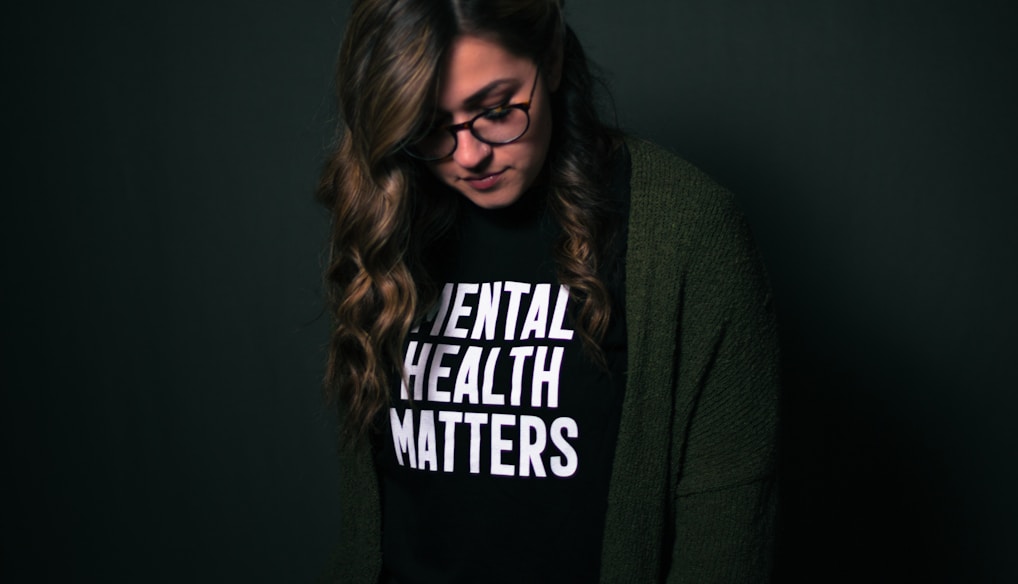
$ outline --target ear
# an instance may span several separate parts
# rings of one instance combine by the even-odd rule
[[[553,43],[551,53],[548,58],[545,79],[550,94],[556,92],[561,82],[564,59],[565,30],[562,30]]]

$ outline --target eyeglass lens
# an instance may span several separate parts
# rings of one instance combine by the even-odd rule
[[[510,106],[501,108],[496,108],[483,112],[472,120],[469,130],[475,138],[483,142],[494,145],[507,144],[521,137],[529,127],[529,115],[523,107]],[[456,150],[457,142],[456,133],[444,127],[434,131],[413,146],[414,153],[421,158],[432,160],[448,157]]]

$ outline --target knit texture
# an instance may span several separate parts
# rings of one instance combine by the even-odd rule
[[[632,162],[630,217],[626,266],[626,312],[628,335],[628,377],[611,480],[601,561],[601,582],[650,582],[741,583],[769,581],[771,562],[775,493],[773,479],[778,400],[778,354],[775,322],[765,275],[746,225],[731,195],[692,165],[645,141],[627,140]],[[341,449],[341,532],[328,580],[347,583],[377,583],[381,566],[380,504],[377,481],[367,443]]]
[[[769,580],[775,495],[772,483],[778,403],[778,345],[769,289],[747,227],[730,194],[690,164],[646,142],[631,140],[631,209],[626,271],[626,290],[630,368],[610,491],[602,560],[602,582],[763,582]]]

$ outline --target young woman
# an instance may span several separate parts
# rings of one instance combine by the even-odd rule
[[[561,0],[355,0],[340,56],[337,84],[342,122],[340,138],[323,174],[318,196],[334,215],[327,278],[333,321],[326,384],[338,407],[344,439],[341,455],[341,539],[332,576],[342,582],[756,582],[768,579],[774,512],[773,474],[777,389],[777,349],[769,293],[745,225],[727,193],[690,165],[645,142],[622,137],[599,122],[590,96],[592,81],[580,44],[563,19]]]

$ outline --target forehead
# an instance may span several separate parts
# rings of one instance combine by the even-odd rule
[[[452,111],[462,106],[478,93],[490,88],[493,92],[505,88],[518,88],[533,75],[535,66],[529,59],[512,54],[496,42],[476,36],[460,36],[453,42],[448,53],[443,70],[439,92],[439,105],[443,110]]]

